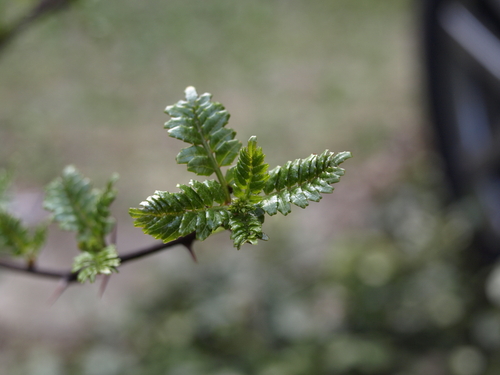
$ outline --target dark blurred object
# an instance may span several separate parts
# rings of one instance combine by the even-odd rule
[[[482,262],[489,262],[500,255],[500,0],[425,0],[424,5],[424,49],[425,67],[427,74],[427,95],[431,118],[435,132],[438,150],[444,159],[446,171],[455,199],[470,198],[477,202],[483,217],[480,226],[479,237],[482,247]]]

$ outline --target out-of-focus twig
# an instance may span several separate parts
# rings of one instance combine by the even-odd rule
[[[65,9],[79,0],[40,0],[37,4],[32,7],[28,12],[10,25],[8,25],[0,29],[0,55],[12,40],[31,25],[49,15]]]
[[[14,271],[26,273],[41,277],[45,277],[62,280],[67,285],[77,281],[78,272],[53,270],[37,267],[36,265],[30,264],[21,265],[7,260],[0,260],[0,267]],[[182,245],[188,249],[194,259],[196,259],[192,250],[192,244],[197,236],[194,232],[186,236],[181,237],[176,240],[165,243],[156,244],[136,250],[124,255],[119,256],[121,265],[128,262],[148,256],[160,251],[168,249],[177,245]]]

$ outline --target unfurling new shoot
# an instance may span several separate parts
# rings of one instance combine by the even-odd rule
[[[253,135],[245,148],[235,138],[236,132],[226,126],[230,116],[220,103],[212,102],[210,94],[198,95],[192,86],[185,90],[186,99],[166,108],[166,113],[172,117],[165,125],[170,136],[191,144],[177,154],[177,163],[187,164],[187,170],[201,176],[216,175],[217,180],[190,181],[188,185],[177,185],[180,191],[175,193],[157,191],[140,204],[140,208],[133,208],[128,212],[135,220],[135,226],[143,228],[143,232],[167,243],[195,231],[197,239],[203,240],[220,227],[229,230],[235,247],[239,248],[245,243],[255,244],[259,239],[268,240],[262,230],[265,214],[274,215],[279,212],[285,215],[291,212],[291,203],[304,209],[311,201],[318,202],[323,194],[333,192],[332,184],[339,182],[345,170],[338,166],[352,155],[348,152],[334,153],[327,150],[320,155],[312,155],[306,158],[288,162],[269,171],[262,148],[257,146],[257,138]],[[221,167],[230,166],[237,157],[236,164],[223,173]]]

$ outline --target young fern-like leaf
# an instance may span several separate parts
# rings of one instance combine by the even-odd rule
[[[47,230],[47,224],[42,224],[32,229],[24,225],[20,219],[14,216],[8,211],[7,197],[7,191],[10,185],[11,175],[8,171],[0,168],[0,252],[6,251],[10,255],[17,257],[22,257],[30,263],[34,263],[39,251],[45,242]]]
[[[62,176],[48,185],[43,207],[52,212],[54,220],[58,222],[62,229],[76,232],[78,246],[82,252],[73,262],[73,272],[78,272],[78,280],[82,282],[89,280],[93,282],[97,274],[109,274],[117,271],[120,261],[114,245],[107,245],[105,237],[112,231],[115,222],[110,213],[110,207],[116,196],[114,185],[117,179],[116,175],[111,178],[103,190],[93,188],[91,181],[83,176],[71,165],[64,169]]]
[[[262,151],[262,147],[257,147],[256,137],[252,136],[248,142],[248,146],[240,150],[239,157],[236,165],[231,170],[230,175],[232,180],[233,194],[238,198],[243,201],[251,203],[259,203],[263,197],[259,195],[262,191],[269,177],[267,170],[269,165],[264,163],[265,156]]]
[[[62,176],[54,181],[47,187],[44,207],[53,213],[53,219],[58,222],[62,229],[76,232],[78,245],[81,250],[89,252],[98,252],[106,247],[105,236],[110,233],[114,225],[114,220],[110,215],[110,206],[116,196],[114,185],[116,177],[111,178],[104,190],[94,189],[89,179],[85,178],[71,165],[64,169]]]
[[[24,226],[20,219],[13,216],[8,212],[0,209],[0,251],[4,249],[11,255],[25,258],[29,262],[33,262],[44,243],[46,238],[47,227],[45,224],[41,224],[33,230],[31,230]]]
[[[263,210],[270,215],[275,215],[278,211],[284,215],[286,215],[291,212],[291,203],[302,208],[308,207],[309,201],[317,202],[322,198],[321,194],[331,193],[334,189],[331,185],[340,181],[340,177],[344,175],[344,170],[338,166],[352,155],[348,152],[343,152],[336,154],[327,150],[320,155],[311,155],[304,159],[297,159],[293,162],[289,161],[283,166],[278,166],[269,172],[270,177],[264,188],[264,192],[266,195],[260,203]]]
[[[88,280],[93,283],[98,274],[109,275],[114,272],[118,272],[117,268],[120,264],[120,260],[117,253],[115,245],[110,245],[98,252],[90,252],[84,251],[74,259],[72,272],[78,272],[77,280],[82,283]]]
[[[192,180],[188,185],[178,185],[180,192],[173,193],[158,191],[140,204],[140,208],[131,208],[128,213],[135,219],[134,226],[143,228],[144,233],[151,235],[157,239],[168,242],[196,231],[196,238],[203,241],[215,230],[220,227],[227,227],[229,218],[228,206],[222,205],[225,201],[224,191],[219,182],[212,180],[201,182]]]
[[[264,163],[265,156],[253,135],[249,140],[247,147],[241,148],[241,143],[235,139],[235,132],[226,127],[229,115],[220,103],[212,103],[210,94],[198,95],[192,86],[185,90],[186,99],[166,108],[166,112],[173,118],[165,124],[170,136],[192,144],[177,155],[177,163],[188,165],[188,170],[200,175],[217,175],[218,181],[191,181],[189,185],[178,185],[181,191],[176,193],[158,191],[139,206],[128,211],[135,220],[134,226],[143,228],[143,232],[167,243],[196,231],[196,238],[203,240],[220,227],[231,230],[231,238],[238,249],[245,243],[255,244],[259,239],[266,240],[267,236],[261,231],[265,213],[273,216],[278,212],[287,215],[291,210],[291,203],[304,208],[312,201],[320,201],[321,194],[333,192],[332,184],[338,182],[344,171],[338,165],[351,156],[348,152],[336,154],[326,151],[322,154],[289,162],[268,172],[268,164]],[[227,170],[226,176],[222,175],[221,167],[229,165],[239,156],[235,165]]]
[[[241,142],[235,139],[236,131],[226,127],[230,116],[221,103],[211,102],[211,94],[205,93],[199,97],[194,87],[188,87],[185,92],[186,99],[166,108],[165,112],[173,118],[164,124],[171,137],[190,143],[192,146],[182,149],[177,156],[177,162],[181,164],[187,164],[188,171],[205,176],[209,176],[215,173],[224,191],[226,203],[230,202],[230,198],[226,182],[220,168],[231,165],[241,148]]]

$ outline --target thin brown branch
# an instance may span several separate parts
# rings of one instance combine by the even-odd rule
[[[38,276],[42,277],[55,278],[59,279],[68,277],[72,272],[67,272],[49,269],[39,268],[34,265],[21,265],[8,260],[3,260],[3,258],[0,262],[0,267],[14,271],[32,274]]]
[[[31,274],[35,276],[53,278],[61,280],[68,284],[77,281],[78,272],[53,270],[39,267],[32,264],[31,265],[27,264],[21,265],[8,260],[4,260],[0,259],[0,267],[13,271]],[[140,249],[136,250],[124,255],[119,256],[121,265],[128,262],[142,258],[173,247],[177,245],[182,245],[191,250],[191,246],[196,237],[195,233],[192,233],[186,236],[181,237],[176,240],[165,243],[156,244]]]
[[[167,243],[163,243],[155,244],[149,247],[139,250],[133,251],[128,254],[120,256],[120,259],[122,264],[127,262],[153,254],[157,252],[176,245],[183,245],[187,247],[191,245],[194,241],[196,237],[194,232],[190,234]]]

